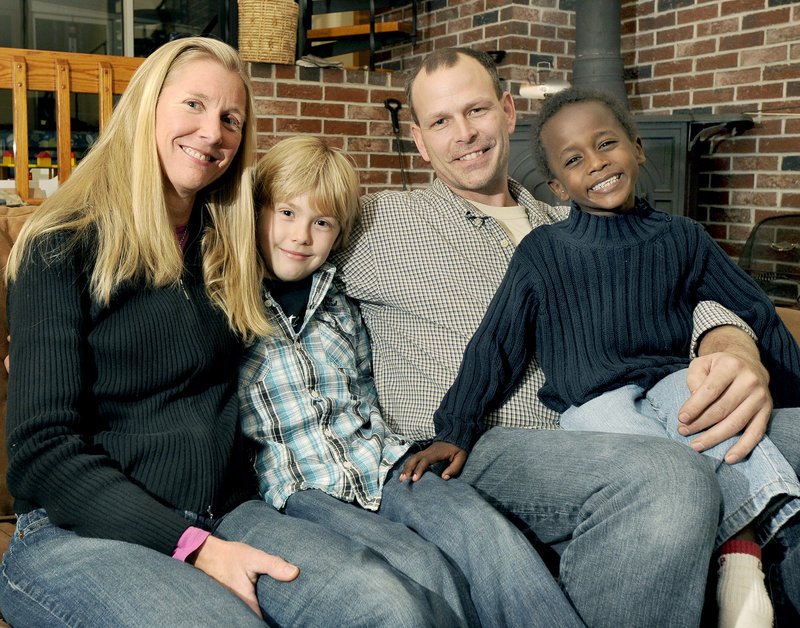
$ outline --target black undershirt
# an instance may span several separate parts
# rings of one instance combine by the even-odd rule
[[[313,275],[297,281],[265,280],[265,286],[273,298],[282,309],[296,332],[300,329],[304,318],[313,279]]]

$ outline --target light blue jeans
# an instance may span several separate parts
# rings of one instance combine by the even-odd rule
[[[700,622],[712,550],[720,509],[720,490],[711,464],[702,456],[680,444],[660,438],[614,434],[494,427],[481,436],[472,450],[460,478],[475,487],[480,494],[521,526],[560,554],[559,581],[586,624],[595,627],[645,626],[696,627]]]
[[[737,441],[738,435],[704,451],[703,454],[714,460],[723,500],[723,515],[719,525],[716,540],[717,547],[748,525],[754,525],[757,540],[763,547],[800,509],[800,484],[793,469],[769,438],[765,437],[745,459],[733,465],[725,464],[723,459],[728,450]],[[573,406],[561,415],[561,428],[567,430],[597,431],[660,436],[688,445],[697,435],[686,437],[678,433],[678,411],[690,395],[686,382],[687,369],[682,369],[663,378],[647,391],[636,385],[627,385],[605,393],[578,407]]]
[[[237,596],[198,569],[143,546],[112,540],[81,537],[51,524],[44,510],[40,509],[20,516],[15,534],[0,569],[0,607],[8,622],[18,628],[29,626],[233,626],[239,627],[265,625]],[[218,521],[213,533],[222,539],[240,541],[281,557],[300,567],[300,575],[292,582],[278,582],[264,575],[256,582],[259,602],[267,624],[285,626],[458,626],[462,621],[442,599],[401,575],[371,550],[322,526],[281,514],[262,501],[250,501],[241,505]]]
[[[447,481],[433,473],[426,473],[416,482],[397,480],[406,458],[394,466],[386,480],[379,511],[371,512],[351,503],[345,503],[319,490],[302,490],[290,496],[285,507],[286,514],[322,524],[371,548],[399,570],[427,588],[435,589],[436,573],[427,566],[432,557],[443,553],[465,577],[481,626],[545,628],[584,626],[539,556],[523,534],[465,483],[456,479]]]

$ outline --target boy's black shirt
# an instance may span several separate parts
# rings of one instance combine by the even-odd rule
[[[282,309],[292,325],[295,331],[299,330],[303,322],[313,280],[313,274],[298,281],[265,280],[264,284],[265,288]]]

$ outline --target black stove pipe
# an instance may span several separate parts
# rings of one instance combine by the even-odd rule
[[[576,0],[576,53],[573,68],[573,85],[592,87],[610,92],[627,105],[627,97],[623,75],[624,67],[620,52],[621,0]]]

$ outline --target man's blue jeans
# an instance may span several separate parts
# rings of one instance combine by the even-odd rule
[[[399,570],[424,586],[436,590],[437,570],[430,562],[442,552],[466,578],[468,590],[482,626],[517,626],[523,628],[564,628],[583,625],[545,565],[524,535],[465,483],[458,480],[446,481],[433,473],[425,473],[418,482],[397,480],[405,458],[393,467],[384,484],[381,504],[378,512],[370,512],[357,505],[343,502],[319,490],[302,490],[290,496],[285,507],[287,514],[320,523],[371,548]]]
[[[17,627],[78,625],[101,626],[264,626],[263,622],[233,593],[196,568],[142,546],[111,540],[82,537],[50,524],[43,509],[20,515],[16,532],[0,568],[0,607],[8,622]],[[271,625],[339,626],[432,626],[459,625],[458,617],[430,592],[402,576],[368,548],[316,524],[282,515],[261,500],[244,503],[219,521],[214,536],[246,543],[299,565],[300,575],[288,584],[262,575],[257,582],[257,594],[265,618]]]
[[[734,436],[702,452],[704,456],[713,458],[723,499],[723,516],[719,526],[716,541],[716,548],[747,526],[753,526],[758,543],[763,546],[800,510],[800,484],[792,467],[768,437],[763,438],[748,456],[734,465],[724,463],[724,456],[739,438]],[[608,391],[580,406],[573,406],[562,414],[560,427],[572,431],[578,430],[650,435],[672,439],[688,446],[697,435],[683,436],[677,431],[679,410],[689,397],[690,392],[686,383],[687,369],[682,369],[663,378],[648,390],[632,384]]]
[[[704,457],[678,443],[648,436],[520,429],[495,427],[487,431],[475,445],[460,476],[493,504],[543,541],[561,550],[560,581],[584,621],[591,626],[697,626],[700,622],[709,564],[720,513],[720,491],[712,466]]]

